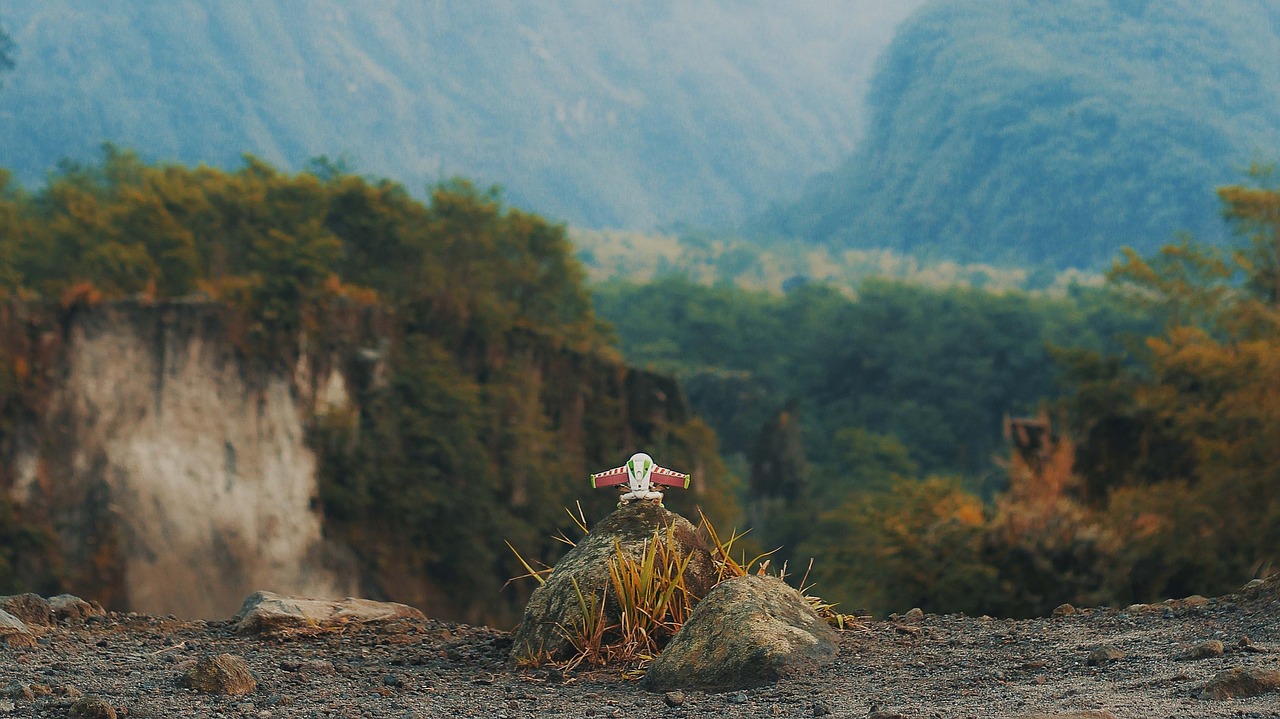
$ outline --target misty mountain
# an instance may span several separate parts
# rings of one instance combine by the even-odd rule
[[[769,232],[846,247],[887,248],[929,258],[1084,267],[1099,267],[1126,245],[1148,252],[1187,230],[1210,242],[1226,236],[1214,187],[1245,181],[1244,171],[1252,161],[1275,162],[1280,151],[1280,5],[1262,0],[1197,1],[1091,0],[1045,3],[1022,0],[950,0],[931,2],[903,24],[877,69],[867,101],[869,118],[864,144],[838,169],[810,181],[799,201],[775,207],[762,221]]]
[[[875,58],[888,42],[894,26],[923,1],[803,3],[784,8],[772,2],[596,2],[592,0],[534,3],[379,0],[150,0],[13,0],[0,9],[0,23],[16,42],[15,71],[6,74],[0,94],[0,162],[30,188],[63,158],[92,161],[104,140],[137,150],[148,160],[236,167],[246,151],[278,166],[300,170],[314,156],[348,157],[355,171],[398,178],[412,190],[457,175],[504,186],[509,201],[578,225],[643,229],[675,223],[713,224],[737,221],[782,196],[793,196],[811,173],[831,168],[855,147],[862,123],[862,100]]]

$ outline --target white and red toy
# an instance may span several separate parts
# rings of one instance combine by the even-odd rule
[[[620,501],[624,503],[637,499],[662,501],[663,492],[652,490],[654,484],[688,489],[690,482],[690,475],[673,471],[656,465],[650,456],[644,453],[635,453],[624,466],[591,475],[591,479],[593,488],[622,485],[626,483],[628,491],[620,496]]]

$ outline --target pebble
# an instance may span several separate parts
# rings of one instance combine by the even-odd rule
[[[1086,664],[1090,666],[1097,666],[1111,663],[1123,659],[1126,655],[1122,651],[1115,647],[1111,646],[1104,646],[1095,649],[1089,653]]]
[[[815,702],[812,707],[813,715],[815,717],[819,717],[832,715],[832,711],[829,706],[821,702]]]
[[[664,696],[664,701],[667,706],[675,708],[683,706],[685,702],[685,694],[679,690],[666,692]]]
[[[1070,616],[1077,613],[1076,609],[1072,604],[1064,603],[1059,605],[1053,610],[1052,615],[1054,617],[1059,617]]]
[[[235,655],[227,654],[202,657],[195,665],[180,677],[179,685],[204,693],[230,695],[241,695],[253,692],[256,688],[256,681],[243,658]]]
[[[749,700],[745,692],[737,692],[730,695],[727,700],[731,704],[739,705],[744,704]]]
[[[1219,640],[1214,639],[1205,641],[1193,647],[1184,654],[1185,658],[1196,660],[1223,656],[1225,649],[1224,643]]]
[[[80,698],[72,704],[68,716],[72,719],[117,719],[117,713],[114,707],[103,698],[91,695]]]
[[[907,620],[911,620],[916,621],[921,620],[925,617],[921,608],[917,607],[911,609],[902,617]]]

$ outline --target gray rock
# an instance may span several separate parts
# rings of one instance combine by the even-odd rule
[[[605,518],[559,560],[543,585],[535,590],[526,606],[521,624],[513,634],[512,656],[518,661],[535,660],[543,656],[564,657],[573,649],[565,634],[565,628],[583,625],[578,590],[589,602],[593,596],[598,604],[609,586],[609,562],[616,554],[615,541],[625,555],[639,558],[646,542],[652,540],[655,532],[672,526],[675,543],[682,556],[691,556],[685,576],[686,585],[695,596],[703,596],[715,583],[715,566],[706,543],[688,520],[649,500],[624,504]],[[617,605],[605,598],[605,615],[608,625],[619,621]]]
[[[89,695],[76,700],[71,706],[68,716],[72,719],[117,719],[117,712],[110,702],[100,697]]]
[[[1193,647],[1184,653],[1181,658],[1196,660],[1222,656],[1225,651],[1225,646],[1223,642],[1216,640],[1208,640]]]
[[[1067,711],[1061,714],[1020,714],[1017,719],[1116,719],[1116,715],[1111,713],[1105,709],[1086,709],[1082,711]]]
[[[35,637],[31,630],[22,620],[4,610],[0,609],[0,641],[12,647],[34,647],[36,643]]]
[[[751,688],[807,671],[833,660],[838,651],[835,632],[812,608],[795,589],[776,578],[751,575],[729,579],[716,586],[695,608],[690,617],[650,667],[644,679],[649,688],[658,691],[681,688],[728,690]]]
[[[202,693],[228,695],[242,695],[251,693],[256,690],[256,681],[243,658],[229,654],[203,657],[180,677],[179,685]]]
[[[106,615],[104,608],[96,602],[87,601],[71,594],[62,594],[49,598],[47,602],[55,619],[59,621],[82,621],[90,617]]]
[[[1118,661],[1126,656],[1124,652],[1113,646],[1103,646],[1097,648],[1090,652],[1087,658],[1087,665],[1092,666],[1099,666],[1109,664]]]
[[[233,619],[237,622],[236,631],[245,634],[305,633],[346,625],[382,623],[402,619],[425,620],[423,613],[412,607],[403,604],[355,598],[336,600],[283,596],[260,590],[248,596]]]
[[[1219,672],[1195,693],[1199,698],[1220,700],[1252,697],[1280,690],[1280,670],[1255,668],[1237,667]]]
[[[683,706],[685,702],[685,696],[683,692],[679,690],[666,692],[664,696],[664,701],[666,705],[673,708]]]
[[[53,619],[53,614],[48,601],[41,596],[31,593],[6,596],[0,596],[0,609],[20,619],[29,626],[51,626]]]

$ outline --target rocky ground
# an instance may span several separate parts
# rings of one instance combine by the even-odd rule
[[[1214,698],[1213,678],[1227,675],[1266,687],[1280,669],[1280,579],[1274,578],[1218,599],[1193,598],[1121,609],[1085,609],[1047,618],[1019,621],[910,613],[841,634],[838,660],[813,675],[747,691],[655,693],[613,671],[521,670],[507,660],[511,639],[506,631],[411,618],[370,626],[268,636],[239,634],[232,620],[207,622],[131,614],[62,618],[35,632],[34,642],[0,641],[0,717],[323,717],[484,717],[491,719],[526,717],[923,717],[1280,717],[1280,686],[1248,698]],[[242,695],[209,694],[179,684],[200,659],[225,654],[242,657],[257,685]],[[1245,693],[1239,680],[1220,693]]]

